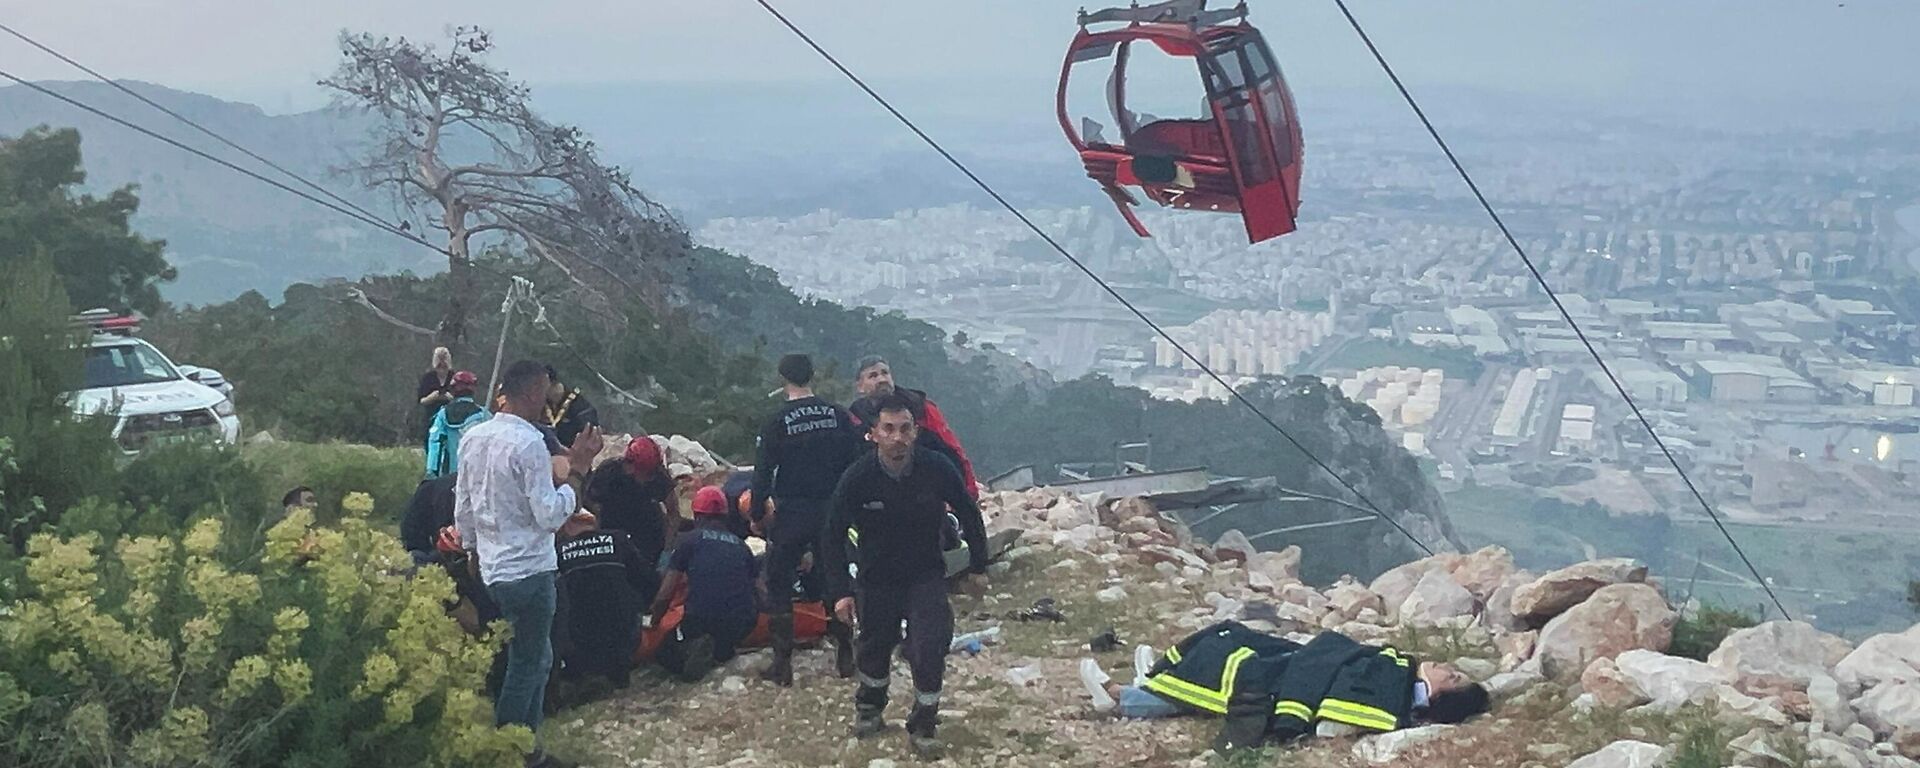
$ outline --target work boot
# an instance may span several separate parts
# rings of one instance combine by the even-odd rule
[[[829,620],[827,629],[835,647],[835,667],[838,677],[844,679],[853,678],[856,672],[855,659],[854,634],[852,627],[835,618]]]
[[[887,702],[887,686],[884,680],[875,686],[863,679],[855,693],[856,721],[852,732],[856,738],[867,738],[878,734],[885,729],[883,712]]]
[[[780,687],[791,687],[793,683],[792,660],[794,645],[794,614],[789,610],[782,612],[769,614],[768,624],[773,660],[767,669],[760,675],[761,679],[771,682]]]
[[[940,750],[940,743],[937,738],[938,704],[916,704],[910,712],[906,725],[911,750],[918,756],[924,758],[936,756]]]
[[[682,645],[683,661],[680,677],[683,682],[699,682],[709,673],[714,666],[712,637],[702,635],[686,642]]]

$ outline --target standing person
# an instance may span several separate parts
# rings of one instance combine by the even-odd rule
[[[556,482],[555,467],[539,430],[531,423],[543,415],[550,381],[545,367],[529,360],[511,364],[502,378],[506,409],[463,437],[464,462],[456,484],[456,524],[463,548],[475,552],[481,579],[513,632],[506,648],[507,666],[496,700],[495,712],[498,725],[522,724],[538,735],[542,718],[544,694],[552,664],[551,634],[556,605],[556,532],[577,509],[575,492],[569,484]],[[588,425],[571,444],[565,457],[569,482],[582,476],[603,445],[597,429]],[[554,764],[538,747],[527,759],[528,767]]]
[[[726,496],[718,487],[704,486],[695,493],[692,503],[696,527],[673,551],[665,580],[654,601],[651,613],[657,623],[667,615],[674,593],[684,581],[686,594],[681,621],[676,631],[678,673],[684,681],[699,681],[713,666],[733,659],[738,643],[752,633],[760,613],[756,600],[756,560],[742,540],[728,530]]]
[[[450,349],[436,346],[432,353],[429,370],[422,374],[416,388],[416,397],[421,408],[420,438],[424,441],[436,415],[442,407],[453,399],[450,388],[453,372]]]
[[[785,355],[776,366],[783,381],[787,402],[761,429],[747,516],[765,533],[769,546],[766,567],[769,607],[769,633],[774,659],[760,677],[782,687],[791,687],[794,640],[793,602],[796,573],[806,553],[817,549],[827,503],[836,483],[861,449],[849,416],[844,410],[816,396],[810,388],[814,370],[808,355]],[[832,619],[828,629],[836,644],[836,671],[842,678],[853,677],[852,627]]]
[[[665,506],[673,496],[675,489],[662,467],[662,456],[657,444],[648,435],[636,435],[619,460],[605,462],[588,476],[584,493],[589,509],[593,510],[602,528],[623,531],[628,535],[641,561],[647,565],[646,581],[640,588],[642,603],[651,603],[655,594],[661,557],[673,537],[675,516],[669,515]]]
[[[848,408],[858,426],[868,429],[876,421],[880,399],[897,393],[906,399],[919,429],[920,445],[941,454],[956,465],[962,473],[968,498],[978,500],[978,489],[973,468],[957,436],[951,429],[939,408],[923,391],[896,387],[889,364],[885,359],[875,354],[860,359],[856,370],[855,387],[859,396]]]
[[[457,473],[459,441],[465,431],[490,417],[490,413],[473,399],[478,378],[472,372],[463,370],[455,373],[449,381],[448,390],[453,397],[432,419],[428,434],[426,453],[426,477],[431,478]]]
[[[562,383],[552,366],[546,366],[546,371],[550,383],[546,394],[545,423],[552,428],[559,443],[569,447],[586,426],[599,427],[600,421],[597,410],[578,389],[569,387]]]
[[[905,653],[915,689],[915,702],[906,724],[912,748],[923,754],[938,749],[936,730],[945,659],[951,640],[953,617],[948,595],[941,538],[951,506],[970,550],[969,570],[976,581],[984,579],[987,549],[981,512],[962,486],[962,473],[940,454],[917,445],[919,430],[908,398],[897,393],[878,398],[869,434],[877,449],[857,460],[842,477],[833,494],[821,546],[830,597],[838,620],[851,624],[858,609],[856,716],[855,735],[864,738],[883,730],[892,652],[901,644],[903,619],[907,624]],[[849,577],[844,546],[850,528],[859,530],[857,583]]]

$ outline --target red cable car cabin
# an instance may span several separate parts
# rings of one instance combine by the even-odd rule
[[[1255,243],[1294,231],[1299,205],[1301,134],[1292,97],[1279,68],[1259,31],[1247,23],[1245,3],[1228,10],[1206,11],[1205,0],[1170,0],[1154,5],[1110,9],[1079,15],[1080,27],[1063,64],[1057,103],[1059,121],[1089,174],[1101,186],[1139,236],[1151,236],[1131,209],[1139,202],[1125,187],[1137,187],[1163,207],[1241,213],[1249,240]],[[1205,117],[1162,119],[1128,109],[1129,62],[1138,47],[1150,44],[1167,56],[1194,60],[1205,89]],[[1118,137],[1103,137],[1100,123],[1084,118],[1078,130],[1069,114],[1069,83],[1078,66],[1084,75],[1095,69],[1107,69],[1106,98],[1108,113],[1118,127]],[[1089,25],[1124,23],[1121,27],[1095,31]]]

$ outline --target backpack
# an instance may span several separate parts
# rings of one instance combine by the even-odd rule
[[[457,472],[459,442],[465,430],[488,419],[491,415],[470,398],[463,397],[448,404],[436,415],[429,430],[426,457],[426,474],[428,478],[440,477]]]

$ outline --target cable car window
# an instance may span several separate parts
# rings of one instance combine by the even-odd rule
[[[1267,152],[1268,136],[1263,132],[1252,102],[1243,91],[1222,101],[1222,117],[1233,145],[1235,162],[1241,185],[1245,187],[1256,186],[1271,180],[1273,175],[1268,163]]]
[[[1295,151],[1293,137],[1286,111],[1285,100],[1281,92],[1279,83],[1274,80],[1267,80],[1259,85],[1257,90],[1273,139],[1272,146],[1276,154],[1276,164],[1283,167],[1294,163]]]
[[[1195,83],[1197,65],[1194,58],[1168,55],[1158,46],[1148,42],[1127,43],[1119,114],[1129,141],[1144,127],[1163,122],[1211,122],[1211,108]]]
[[[1257,84],[1271,77],[1274,72],[1274,68],[1260,46],[1249,43],[1240,46],[1240,51],[1247,59],[1251,75],[1251,80]]]
[[[1244,57],[1244,46],[1231,39],[1226,44],[1217,46],[1206,67],[1210,81],[1216,85],[1213,95],[1221,110],[1222,122],[1234,149],[1234,159],[1241,186],[1246,187],[1256,186],[1273,179],[1273,171],[1268,158],[1269,134],[1264,130],[1252,101],[1252,95],[1246,86],[1249,81],[1247,63]]]
[[[1112,41],[1073,51],[1071,57],[1065,99],[1069,125],[1078,131],[1079,138],[1084,144],[1118,146],[1122,140],[1117,131],[1110,130],[1114,120],[1109,106],[1119,46]]]

